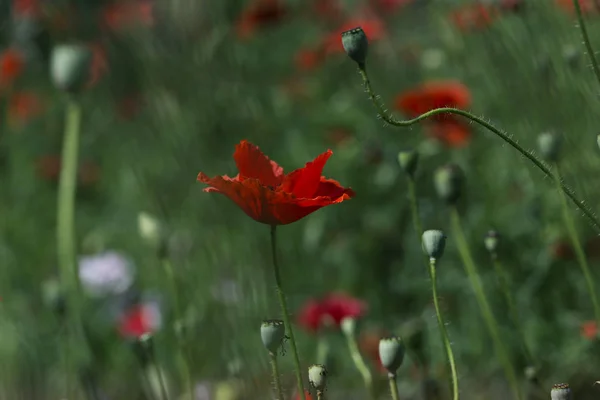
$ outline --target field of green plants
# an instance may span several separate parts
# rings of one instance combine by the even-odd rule
[[[8,0],[0,2],[0,400],[383,400],[591,400],[600,398],[600,183],[600,70],[595,52],[600,50],[600,0]]]

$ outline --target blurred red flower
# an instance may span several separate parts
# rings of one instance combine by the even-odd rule
[[[12,83],[22,72],[24,68],[25,62],[23,55],[17,50],[13,48],[9,48],[0,54],[0,86],[6,86]]]
[[[15,15],[20,16],[31,16],[39,14],[39,0],[12,0],[12,10]]]
[[[585,339],[593,340],[598,338],[599,331],[597,322],[595,321],[585,321],[581,326],[581,333],[582,337],[587,338]]]
[[[453,107],[462,109],[470,107],[471,101],[471,97],[470,92],[466,86],[459,82],[455,81],[432,81],[407,91],[396,97],[395,104],[395,108],[412,118],[437,108],[448,107]],[[451,114],[438,114],[430,119],[426,125],[429,129],[430,134],[447,145],[453,147],[458,147],[467,144],[470,137],[470,130],[466,122],[464,122]]]
[[[281,21],[286,14],[286,11],[283,2],[280,0],[253,0],[242,13],[236,24],[237,35],[242,39],[250,38],[256,31],[256,30],[262,26],[273,24]]]
[[[314,333],[330,324],[339,329],[343,319],[347,317],[358,318],[365,314],[367,310],[367,305],[362,301],[342,293],[332,293],[319,300],[310,300],[303,306],[298,317],[298,323],[307,330]]]
[[[237,145],[233,156],[239,172],[233,179],[227,176],[218,176],[210,178],[201,171],[196,179],[200,182],[209,185],[204,191],[222,193],[233,201],[249,216],[259,222],[270,225],[283,225],[292,223],[326,206],[339,203],[354,197],[354,192],[350,189],[342,187],[337,181],[320,176],[325,164],[333,152],[329,150],[308,163],[304,167],[284,175],[283,168],[263,154],[258,147],[244,140]]]
[[[313,400],[313,399],[309,392],[307,391],[306,390],[305,395],[306,400]],[[296,393],[295,398],[297,400],[302,400],[302,396],[301,398],[300,393]]]
[[[121,335],[126,338],[139,338],[146,334],[154,333],[160,327],[161,321],[160,311],[158,309],[155,304],[139,304],[133,306],[124,312],[119,319],[117,328]]]
[[[296,53],[295,60],[296,67],[301,70],[307,71],[312,70],[318,66],[323,62],[324,58],[323,52],[319,49],[302,49]]]
[[[36,161],[36,166],[37,174],[43,179],[51,181],[58,181],[61,169],[61,159],[59,155],[47,155],[39,157]],[[78,180],[81,185],[88,186],[94,184],[100,179],[100,168],[94,163],[89,161],[85,161],[80,164],[78,172]]]
[[[133,25],[153,26],[154,22],[154,6],[150,0],[120,0],[122,1],[114,2],[106,6],[101,16],[103,25],[110,30],[117,31]]]
[[[490,26],[497,14],[495,9],[490,6],[479,3],[466,5],[454,11],[450,14],[450,18],[454,25],[461,31],[465,32],[484,29]]]
[[[42,104],[38,96],[32,92],[17,92],[10,95],[8,106],[8,116],[10,124],[22,124],[27,122],[38,115],[42,112]]]

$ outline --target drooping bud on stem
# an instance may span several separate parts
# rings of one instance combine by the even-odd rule
[[[348,56],[360,66],[358,67],[364,68],[368,51],[368,40],[365,33],[361,27],[357,27],[341,33],[341,36],[343,47]]]
[[[279,347],[280,347],[285,336],[285,328],[283,320],[271,319],[273,320],[266,320],[262,322],[260,331],[261,337],[263,344],[268,351],[273,354],[276,354]]]
[[[571,390],[569,384],[565,383],[559,383],[561,384],[556,384],[552,386],[551,393],[551,399],[554,400],[570,400],[572,399]]]
[[[437,194],[443,201],[450,205],[454,205],[461,195],[463,182],[464,180],[462,171],[458,165],[453,164],[449,164],[437,169],[434,176],[434,183]]]
[[[444,252],[445,246],[446,236],[442,231],[438,230],[426,230],[422,235],[422,244],[424,252],[432,259],[437,259],[441,258]]]
[[[395,375],[398,368],[402,365],[405,353],[404,343],[400,337],[389,337],[387,338],[382,338],[379,343],[379,356],[382,364],[391,375]]]
[[[324,391],[326,387],[326,383],[327,371],[324,365],[318,364],[313,364],[308,369],[308,375],[309,381],[313,388],[314,388],[318,391]]]
[[[419,155],[418,151],[412,150],[403,150],[398,153],[398,161],[401,168],[410,178],[414,177],[414,174],[418,165]]]

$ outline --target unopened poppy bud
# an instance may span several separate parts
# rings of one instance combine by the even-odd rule
[[[313,364],[308,369],[308,376],[310,384],[318,391],[323,391],[326,386],[326,381],[327,371],[324,365],[318,364]]]
[[[571,390],[569,384],[565,383],[559,383],[561,384],[556,384],[552,386],[551,393],[551,399],[554,400],[571,400]]]
[[[446,237],[442,231],[438,230],[426,230],[422,235],[422,244],[424,252],[432,259],[437,259],[441,258],[444,252],[445,246]]]
[[[556,162],[558,159],[561,145],[561,141],[559,136],[554,133],[550,132],[546,132],[538,135],[538,147],[542,157],[546,160],[552,162]]]
[[[274,319],[275,320],[266,320],[262,322],[260,331],[261,335],[261,339],[266,349],[271,353],[276,354],[278,348],[280,347],[285,336],[285,327],[283,321]]]
[[[413,177],[415,172],[418,165],[419,155],[417,151],[413,150],[403,150],[398,153],[398,161],[400,166],[405,173],[411,177]]]
[[[57,88],[64,91],[72,93],[81,90],[88,79],[92,57],[91,50],[84,45],[73,44],[67,45],[59,45],[53,48],[51,58],[50,69],[52,81]]]
[[[495,253],[497,249],[499,242],[499,235],[496,231],[492,230],[489,230],[484,239],[484,244],[486,249],[491,253]]]
[[[351,317],[346,317],[344,318],[343,318],[340,324],[341,329],[344,334],[348,336],[352,336],[355,334],[356,330],[356,319]]]
[[[448,204],[453,204],[457,201],[461,194],[463,181],[463,175],[461,169],[456,165],[450,164],[439,168],[435,171],[434,180],[435,189],[439,197]]]
[[[368,51],[368,40],[365,33],[361,27],[357,27],[344,32],[341,35],[343,47],[348,56],[353,60],[359,64],[359,66],[364,66]]]
[[[402,365],[405,353],[404,345],[400,337],[391,337],[387,338],[382,338],[379,343],[379,356],[382,364],[390,374],[395,374],[399,367]]]

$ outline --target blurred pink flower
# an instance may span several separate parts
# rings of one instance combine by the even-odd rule
[[[125,338],[134,339],[138,339],[147,334],[152,334],[159,330],[162,324],[162,315],[158,302],[152,301],[147,301],[132,306],[125,311],[119,319],[117,328],[120,334]]]
[[[329,325],[339,329],[342,320],[347,317],[358,318],[365,314],[368,306],[362,301],[342,293],[332,293],[319,300],[310,300],[301,308],[298,323],[307,330],[312,332],[316,332],[320,329]]]
[[[583,337],[590,340],[594,340],[598,338],[599,328],[598,330],[598,325],[596,321],[585,321],[581,326],[581,333],[582,337]]]

